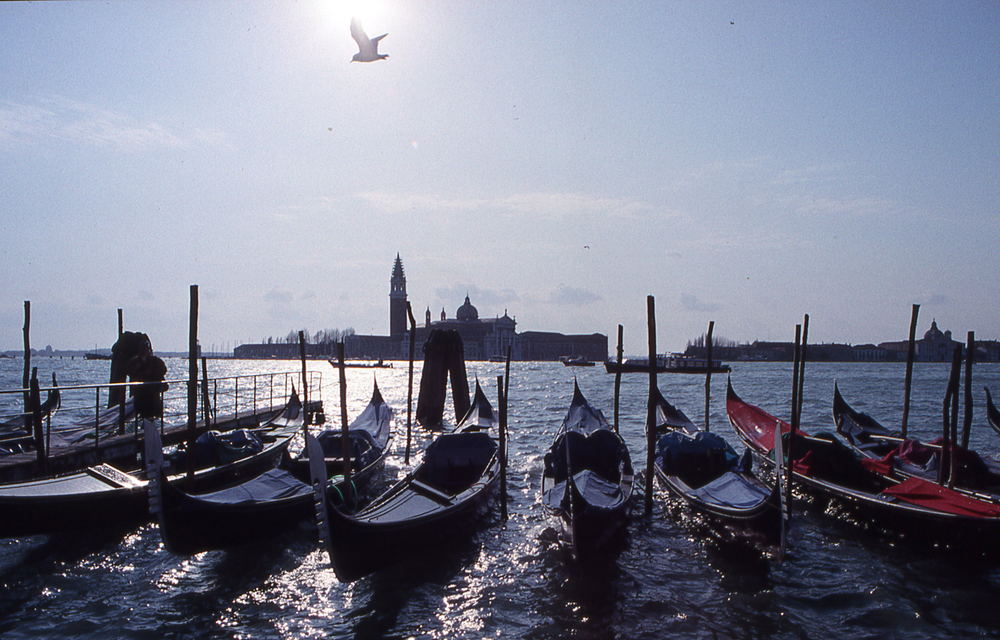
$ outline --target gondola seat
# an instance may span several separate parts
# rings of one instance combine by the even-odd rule
[[[479,479],[497,450],[497,445],[488,434],[481,432],[464,432],[443,435],[437,438],[427,449],[424,460],[416,476],[419,481],[449,494],[461,492]]]

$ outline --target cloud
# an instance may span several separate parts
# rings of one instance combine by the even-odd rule
[[[787,197],[783,199],[788,208],[802,215],[819,216],[844,215],[862,217],[899,212],[899,206],[891,200],[874,197],[854,197],[838,198],[803,195]]]
[[[923,301],[919,304],[926,305],[947,305],[951,304],[951,299],[948,295],[940,293],[934,293],[928,292],[923,295]]]
[[[436,212],[440,213],[484,211],[519,216],[565,217],[586,214],[617,218],[633,218],[643,215],[656,213],[660,218],[677,214],[669,211],[665,212],[644,201],[579,193],[549,192],[523,193],[487,198],[469,198],[451,197],[439,194],[416,194],[373,192],[361,192],[356,197],[375,208],[391,214]]]
[[[126,113],[104,108],[100,106],[59,96],[50,96],[31,103],[4,101],[0,102],[0,143],[15,144],[27,144],[46,139],[67,140],[85,145],[125,152],[135,152],[164,148],[181,148],[201,143],[219,143],[222,133],[198,129],[180,131],[155,121],[141,120]]]
[[[721,310],[721,306],[717,304],[702,301],[694,295],[686,293],[680,295],[680,303],[683,308],[691,311],[704,312],[713,312]]]
[[[263,295],[265,301],[278,304],[288,304],[292,302],[294,297],[292,293],[284,290],[272,289]]]
[[[593,292],[582,289],[561,285],[557,289],[550,294],[548,301],[553,304],[564,305],[581,306],[601,300],[601,296]]]

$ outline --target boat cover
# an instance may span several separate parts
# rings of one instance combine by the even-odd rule
[[[241,429],[228,432],[224,434],[214,430],[203,433],[196,440],[193,448],[194,464],[196,468],[206,468],[230,463],[263,451],[264,445],[260,437],[252,431]],[[183,465],[188,464],[186,451],[180,450],[170,456],[170,465],[179,468]]]
[[[1000,505],[978,500],[933,482],[918,478],[910,478],[898,484],[884,490],[882,495],[895,497],[906,502],[958,515],[982,518],[993,518],[1000,517]]]
[[[574,470],[588,469],[616,483],[625,469],[628,457],[624,444],[611,430],[602,429],[593,432],[587,436],[575,431],[568,431],[561,434],[545,457],[546,474],[559,481],[564,480],[567,474],[567,459]]]
[[[660,437],[656,446],[656,455],[661,468],[667,473],[682,476],[688,471],[696,467],[703,468],[710,467],[715,474],[736,468],[740,460],[739,456],[726,440],[717,434],[711,432],[699,431],[692,437],[680,432],[672,431]]]
[[[760,485],[749,482],[745,477],[733,472],[726,472],[714,480],[697,489],[691,490],[691,495],[705,503],[720,505],[743,509],[749,509],[759,505],[762,499],[766,499],[770,496],[770,492]]]
[[[620,504],[624,498],[620,485],[616,482],[612,482],[602,477],[589,469],[585,469],[573,475],[573,481],[578,491],[587,503],[602,508],[612,508]],[[562,502],[566,493],[566,482],[562,481],[555,484],[548,490],[543,498],[547,505],[554,509],[563,508]]]
[[[225,504],[249,504],[297,497],[312,493],[312,485],[302,482],[287,471],[280,469],[272,469],[244,483],[227,489],[195,496],[198,500]]]

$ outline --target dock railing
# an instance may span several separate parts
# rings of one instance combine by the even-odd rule
[[[52,448],[90,445],[99,451],[102,440],[129,433],[138,435],[141,423],[134,409],[133,390],[147,383],[141,382],[39,386],[33,384],[27,389],[0,389],[0,456],[33,451],[43,466]],[[287,371],[198,379],[198,428],[209,429],[220,423],[239,427],[252,426],[255,417],[266,416],[283,407],[294,387],[303,402],[321,399],[322,372],[308,370],[303,394],[303,371]],[[162,431],[165,426],[186,426],[188,422],[187,407],[188,379],[166,379],[167,388],[162,393],[163,413],[158,419]],[[127,402],[106,408],[111,389],[127,388]],[[310,402],[305,411],[308,420],[321,406],[314,402]],[[43,403],[40,398],[57,394],[55,402]],[[29,411],[24,411],[24,400],[27,396]]]

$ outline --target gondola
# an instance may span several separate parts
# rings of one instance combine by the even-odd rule
[[[735,393],[730,380],[727,386],[727,413],[734,430],[765,466],[774,467],[775,429],[781,429],[786,454],[792,461],[789,481],[806,492],[821,499],[832,499],[854,516],[851,521],[865,528],[871,528],[895,538],[916,540],[953,547],[969,548],[977,544],[992,547],[996,535],[1000,533],[1000,505],[985,502],[915,476],[902,481],[869,470],[849,447],[827,433],[808,434],[798,429],[792,438],[791,425],[744,401]]]
[[[987,413],[988,421],[992,428],[1000,435],[1000,411],[995,405],[991,396],[989,389],[984,387],[984,390],[986,394],[987,406]]]
[[[559,528],[561,540],[576,559],[582,560],[601,552],[624,527],[633,490],[633,469],[627,447],[619,434],[613,431],[601,411],[589,404],[574,380],[573,397],[568,411],[545,458],[542,482],[542,504]]]
[[[99,464],[76,473],[48,478],[0,485],[0,538],[139,523],[148,518],[146,477],[141,471],[129,472],[108,464]],[[281,415],[259,429],[235,431],[222,435],[212,432],[204,434],[193,455],[202,462],[193,474],[187,474],[186,452],[170,457],[168,481],[187,487],[207,489],[233,483],[274,466],[300,428],[303,414],[302,405],[294,394]],[[148,431],[158,432],[159,425],[151,421],[143,421]]]
[[[657,436],[654,469],[658,484],[696,510],[709,515],[722,522],[755,528],[775,530],[779,524],[778,499],[775,487],[770,487],[752,472],[752,457],[748,448],[742,458],[719,434],[697,429],[687,416],[663,397],[658,388],[654,388]]]
[[[428,447],[420,464],[398,482],[355,514],[349,516],[322,486],[323,465],[317,462],[322,456],[319,443],[312,436],[308,440],[309,459],[316,502],[317,520],[322,541],[327,550],[336,575],[342,581],[352,581],[413,554],[425,554],[428,548],[440,548],[442,544],[459,538],[473,526],[499,481],[499,446],[494,438],[499,418],[477,382],[472,405],[453,432],[437,436]]]
[[[942,459],[942,452],[947,451],[940,439],[927,443],[911,438],[905,438],[885,427],[869,415],[855,410],[846,402],[835,383],[834,389],[833,416],[837,431],[854,450],[864,459],[867,466],[874,471],[903,478],[918,477],[932,481],[947,477],[951,457],[946,453]],[[956,489],[981,499],[1000,502],[1000,463],[969,449],[955,447],[957,473],[954,484]]]
[[[190,493],[171,483],[152,483],[150,499],[160,525],[159,529],[167,547],[174,552],[187,554],[226,547],[278,534],[313,516],[313,488],[309,481],[308,458],[292,458],[286,455],[277,466],[234,486],[207,493]],[[345,506],[357,503],[383,468],[391,440],[393,413],[375,384],[370,402],[348,427],[351,478],[345,481],[341,428],[328,429],[316,436],[322,450],[327,475],[326,490],[339,505]]]

